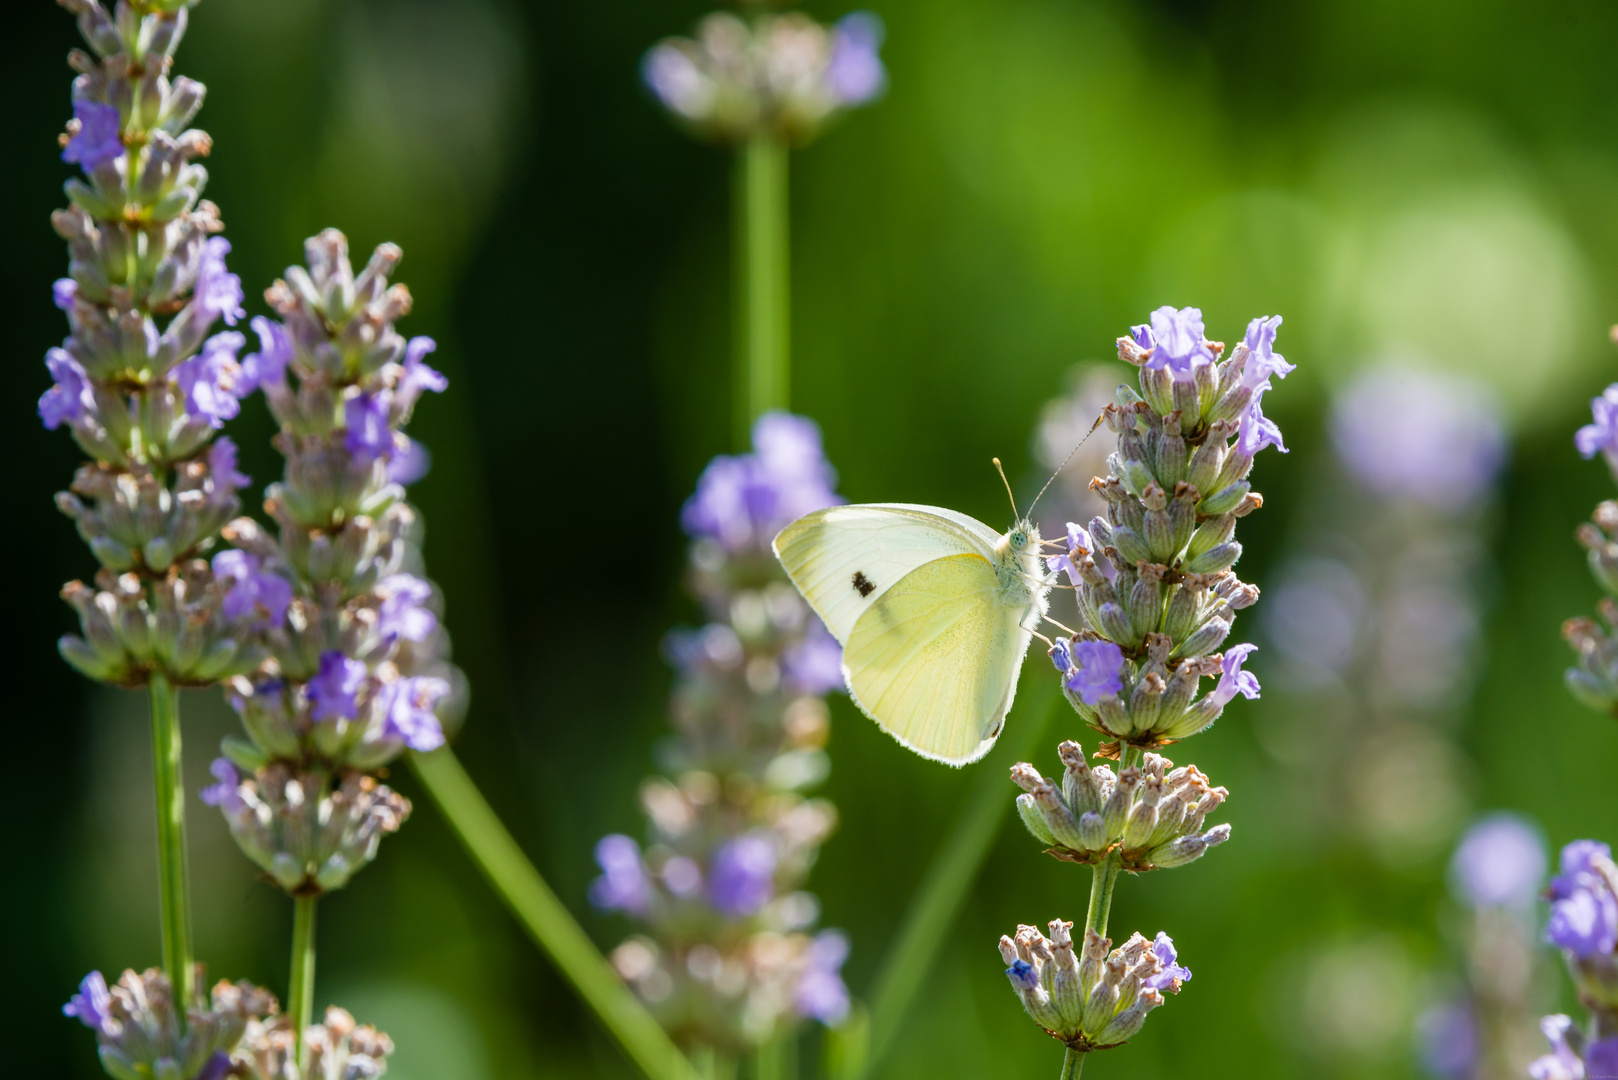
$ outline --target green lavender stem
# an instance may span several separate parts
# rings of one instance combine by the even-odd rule
[[[302,1069],[305,1031],[312,1021],[316,955],[315,947],[316,908],[318,897],[311,895],[294,896],[294,918],[288,1002],[288,1014],[294,1025],[296,1057]]]
[[[1070,1049],[1066,1049],[1059,1080],[1078,1080],[1082,1072],[1087,1053]]]
[[[790,394],[789,313],[788,150],[771,133],[759,133],[737,153],[734,187],[736,312],[734,393],[738,446],[746,447],[753,420],[768,410],[788,408]]]
[[[1053,680],[1041,680],[1032,709],[1008,719],[1008,730],[988,759],[973,767],[980,770],[976,788],[938,852],[901,923],[900,937],[891,947],[875,979],[872,995],[869,1051],[857,1076],[870,1077],[896,1038],[905,1015],[919,991],[957,913],[1015,799],[1007,795],[1007,774],[1010,764],[1027,759],[1063,701],[1048,691]]]
[[[149,682],[160,885],[161,936],[163,965],[181,1015],[191,1000],[191,955],[185,829],[185,804],[181,777],[182,747],[177,690],[162,672],[153,672]]]
[[[414,771],[481,870],[525,928],[650,1080],[699,1080],[699,1075],[649,1013],[629,991],[516,844],[451,751],[446,748],[430,753],[409,755]]]

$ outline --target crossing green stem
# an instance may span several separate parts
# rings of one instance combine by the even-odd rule
[[[162,672],[152,672],[149,684],[159,869],[162,959],[181,1016],[191,999],[191,956],[185,828],[185,803],[181,777],[182,743],[177,690]]]
[[[790,395],[789,305],[788,152],[786,146],[770,133],[760,132],[737,153],[733,194],[735,257],[734,401],[738,448],[746,449],[753,420],[768,410],[788,408]]]
[[[315,946],[317,895],[300,895],[294,897],[294,917],[288,1001],[288,1014],[294,1025],[296,1056],[301,1071],[303,1066],[304,1034],[312,1020],[316,957]]]

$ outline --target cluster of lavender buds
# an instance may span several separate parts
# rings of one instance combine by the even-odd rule
[[[223,611],[222,594],[200,556],[240,505],[236,492],[249,482],[236,471],[236,447],[215,432],[239,411],[239,398],[247,391],[236,356],[245,339],[233,330],[208,336],[219,319],[232,326],[243,316],[241,282],[224,267],[228,250],[216,206],[200,198],[208,173],[195,159],[208,155],[211,138],[189,124],[203,102],[203,85],[168,74],[193,2],[121,3],[112,16],[95,0],[61,0],[75,15],[92,52],[72,51],[74,115],[63,138],[63,158],[85,174],[65,184],[70,206],[53,214],[53,226],[70,246],[69,276],[56,282],[53,299],[69,320],[70,334],[45,360],[55,384],[39,399],[39,416],[50,430],[65,426],[90,458],[57,500],[101,564],[93,587],[72,581],[63,594],[79,613],[84,633],[60,641],[63,657],[90,678],[125,685],[143,685],[155,669],[177,684],[206,684],[252,667],[258,658],[237,632],[241,626]]]
[[[1066,769],[1060,785],[1041,776],[1030,764],[1018,764],[1012,768],[1012,780],[1026,792],[1017,799],[1018,812],[1032,835],[1050,846],[1048,853],[1063,860],[1093,866],[1116,852],[1123,868],[1134,872],[1177,867],[1194,861],[1229,837],[1230,825],[1222,824],[1203,831],[1204,818],[1229,796],[1225,787],[1211,787],[1207,778],[1194,766],[1175,769],[1172,761],[1148,752],[1139,766],[1126,766],[1117,777],[1108,765],[1091,768],[1079,743],[1066,740],[1057,749]]]
[[[1575,535],[1587,550],[1590,568],[1596,580],[1608,594],[1599,601],[1600,622],[1586,617],[1572,618],[1564,624],[1563,633],[1578,655],[1578,666],[1566,670],[1567,687],[1583,702],[1610,715],[1618,715],[1618,501],[1606,500],[1596,507],[1592,521],[1582,524]],[[1574,439],[1579,452],[1588,459],[1600,453],[1618,479],[1618,384],[1614,384],[1592,401],[1592,423],[1580,429]]]
[[[1153,942],[1136,933],[1118,949],[1111,949],[1111,941],[1093,930],[1085,930],[1081,956],[1077,955],[1070,933],[1073,924],[1059,919],[1049,922],[1049,940],[1033,926],[1020,925],[1015,938],[1002,935],[998,945],[1010,980],[1031,1017],[1051,1036],[1075,1051],[1085,1052],[1119,1046],[1140,1030],[1149,1012],[1164,1003],[1163,992],[1178,993],[1182,983],[1192,978],[1190,970],[1180,965],[1172,939],[1160,932]]]
[[[232,1056],[250,1028],[258,1027],[260,1018],[275,1015],[278,1006],[272,995],[247,983],[217,982],[209,996],[205,991],[201,965],[192,967],[192,1004],[184,1018],[178,1013],[168,978],[155,968],[140,974],[128,969],[111,988],[98,970],[89,974],[63,1011],[95,1032],[104,1070],[116,1080],[220,1080],[232,1074]]]
[[[283,1015],[250,1022],[233,1059],[234,1074],[253,1080],[372,1080],[386,1072],[387,1060],[394,1048],[390,1037],[369,1026],[356,1025],[351,1015],[338,1007],[327,1008],[323,1023],[307,1027],[302,1038],[306,1061],[300,1070],[291,1021]]]
[[[802,794],[826,776],[829,714],[823,697],[842,684],[840,648],[786,579],[769,546],[777,531],[803,514],[840,502],[814,423],[793,415],[769,412],[754,425],[752,454],[717,458],[706,468],[682,516],[691,538],[689,586],[710,621],[702,629],[671,634],[666,650],[678,674],[671,707],[675,736],[661,750],[668,776],[648,780],[640,791],[653,842],[644,849],[628,836],[608,835],[595,849],[602,872],[589,894],[597,908],[625,913],[645,930],[613,951],[613,965],[681,1044],[737,1055],[785,1032],[805,1016],[836,1025],[851,1004],[838,972],[848,951],[839,932],[806,933],[818,918],[818,902],[800,887],[837,818],[831,804]]]
[[[1088,766],[1080,744],[1068,740],[1058,748],[1065,770],[1059,785],[1025,762],[1013,766],[1012,779],[1024,790],[1017,807],[1028,830],[1058,859],[1091,866],[1096,877],[1082,960],[1075,958],[1065,923],[1053,922],[1053,945],[1026,926],[1015,943],[1002,938],[1008,977],[1035,1021],[1077,1055],[1117,1044],[1134,1035],[1165,989],[1177,989],[1182,977],[1165,934],[1153,946],[1137,936],[1108,958],[1105,921],[1116,874],[1184,866],[1229,837],[1228,824],[1204,830],[1205,817],[1228,796],[1194,766],[1180,767],[1150,751],[1207,729],[1235,696],[1258,697],[1259,681],[1242,667],[1254,645],[1224,646],[1236,612],[1257,601],[1258,588],[1242,583],[1231,570],[1243,550],[1234,537],[1236,521],[1263,504],[1248,479],[1256,454],[1269,445],[1285,450],[1279,429],[1262,414],[1262,396],[1295,368],[1272,348],[1281,317],[1254,319],[1228,359],[1223,345],[1206,339],[1200,310],[1163,307],[1118,342],[1119,357],[1139,370],[1139,391],[1121,385],[1102,414],[1118,445],[1107,459],[1108,475],[1090,481],[1107,510],[1084,526],[1068,523],[1064,552],[1046,557],[1049,571],[1065,573],[1076,594],[1081,626],[1049,649],[1067,701],[1087,724],[1108,738],[1096,755],[1119,760],[1120,770]],[[1212,689],[1198,697],[1202,676],[1218,676]]]
[[[1582,1033],[1568,1015],[1546,1016],[1541,1027],[1551,1046],[1551,1053],[1535,1061],[1528,1071],[1533,1080],[1589,1080],[1618,1075],[1618,873],[1609,846],[1589,839],[1569,843],[1560,854],[1560,874],[1553,878],[1545,894],[1552,903],[1544,938],[1560,950],[1590,1021]]]
[[[246,517],[230,523],[224,534],[235,546],[212,561],[224,607],[246,623],[265,659],[253,672],[227,681],[230,698],[249,739],[227,738],[203,800],[221,809],[242,849],[289,893],[314,894],[338,887],[374,856],[381,836],[396,830],[410,811],[409,802],[369,776],[406,750],[435,750],[445,739],[440,712],[457,701],[451,687],[463,681],[448,661],[435,587],[417,573],[416,514],[405,500],[404,485],[419,476],[419,450],[401,431],[423,391],[442,391],[448,382],[424,360],[435,344],[424,336],[405,341],[392,324],[411,309],[409,291],[387,282],[402,253],[390,243],[379,247],[362,273],[353,274],[343,234],[329,229],[306,243],[307,268],[292,267],[265,294],[282,321],[252,320],[261,346],[242,366],[282,427],[274,442],[287,461],[284,479],[266,489],[265,509],[279,528],[274,538]]]
[[[749,23],[729,13],[712,13],[701,22],[694,39],[670,38],[651,48],[644,58],[642,72],[647,85],[675,118],[701,137],[736,145],[763,134],[795,147],[809,142],[836,113],[871,102],[884,91],[887,76],[879,55],[884,26],[874,14],[859,12],[844,17],[829,30],[801,13],[763,14]]]

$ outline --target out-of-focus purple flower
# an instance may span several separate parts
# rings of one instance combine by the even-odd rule
[[[1254,396],[1240,417],[1237,438],[1237,451],[1248,456],[1254,456],[1265,447],[1274,446],[1283,453],[1289,452],[1284,444],[1282,435],[1277,425],[1264,416],[1261,405],[1262,390],[1255,392]]]
[[[240,777],[233,763],[228,759],[221,757],[214,760],[210,766],[210,773],[215,777],[216,783],[202,789],[198,795],[204,804],[221,808],[228,813],[237,813],[244,805],[239,793]]]
[[[812,940],[806,951],[806,966],[800,977],[795,994],[795,1008],[799,1015],[814,1018],[828,1026],[837,1026],[847,1017],[850,1007],[849,993],[840,975],[840,970],[849,953],[847,937],[837,930],[824,930]]]
[[[1610,860],[1611,852],[1607,844],[1582,839],[1568,844],[1561,853],[1560,874],[1551,880],[1548,892],[1552,905],[1545,931],[1547,941],[1581,959],[1610,954],[1618,947],[1618,900],[1594,865],[1595,859]]]
[[[1242,384],[1249,389],[1256,389],[1268,383],[1271,376],[1283,378],[1296,369],[1296,365],[1286,362],[1283,356],[1274,352],[1273,347],[1283,317],[1277,316],[1254,318],[1249,324],[1243,342],[1247,353],[1242,372]]]
[[[716,91],[713,81],[684,50],[673,44],[665,42],[655,46],[646,53],[641,66],[642,78],[647,86],[666,108],[689,119],[697,119],[706,114],[713,103]]]
[[[730,626],[714,623],[694,631],[673,631],[666,638],[664,644],[665,654],[670,663],[685,674],[690,675],[700,666],[712,665],[722,670],[734,669],[743,659],[745,654],[739,638]]]
[[[409,409],[423,391],[442,392],[448,388],[448,378],[425,363],[424,357],[436,350],[436,342],[430,337],[418,336],[409,340],[406,347],[403,372],[395,392],[397,401],[401,408]]]
[[[1204,336],[1205,329],[1200,308],[1175,309],[1171,306],[1163,306],[1151,313],[1150,336],[1152,352],[1144,365],[1151,369],[1168,369],[1177,380],[1183,381],[1191,379],[1197,364],[1213,363],[1213,354]]]
[[[79,164],[86,173],[123,153],[125,148],[121,139],[121,118],[119,109],[114,106],[80,99],[74,103],[74,117],[79,126],[62,151],[62,161]]]
[[[85,370],[69,353],[59,348],[52,348],[47,351],[46,366],[55,383],[38,401],[38,412],[46,428],[52,431],[64,423],[74,424],[94,409],[94,396]]]
[[[78,990],[63,1007],[63,1014],[80,1020],[85,1026],[102,1033],[112,1034],[115,1024],[110,1015],[111,998],[109,989],[101,972],[92,971],[82,979]]]
[[[241,362],[242,373],[240,390],[242,397],[256,389],[285,382],[285,369],[294,356],[291,340],[284,326],[263,316],[255,316],[250,322],[250,326],[260,339],[260,350],[244,357]]]
[[[1498,476],[1506,458],[1507,442],[1499,405],[1487,387],[1471,378],[1386,367],[1365,372],[1339,394],[1332,408],[1330,427],[1336,453],[1354,479],[1377,495],[1414,501],[1451,512],[1466,508],[1486,494]]]
[[[238,449],[235,443],[227,436],[220,436],[210,445],[207,455],[209,471],[218,487],[230,490],[239,490],[248,486],[252,479],[237,470]]]
[[[1451,862],[1451,872],[1458,894],[1473,907],[1532,908],[1546,869],[1547,857],[1544,843],[1536,829],[1522,818],[1510,813],[1498,813],[1484,818],[1470,828],[1458,847]]]
[[[1118,694],[1122,688],[1123,654],[1118,645],[1108,641],[1071,641],[1064,638],[1057,640],[1050,653],[1053,662],[1063,676],[1063,686],[1077,694],[1086,705],[1093,705],[1105,696]]]
[[[1611,1036],[1590,1042],[1585,1048],[1584,1059],[1586,1075],[1590,1080],[1607,1080],[1618,1077],[1618,1036]]]
[[[64,312],[71,311],[78,289],[77,283],[72,278],[62,278],[54,282],[52,292],[54,305]]]
[[[234,326],[245,313],[243,306],[244,293],[239,277],[226,269],[225,257],[231,250],[231,244],[222,237],[214,236],[205,242],[194,286],[194,302],[203,314],[205,324],[210,324],[214,318],[222,318],[227,325]]]
[[[369,463],[391,452],[394,446],[393,433],[389,425],[389,402],[384,394],[359,393],[345,402],[345,449],[359,461]]]
[[[1192,971],[1178,963],[1177,952],[1171,938],[1164,932],[1159,932],[1154,940],[1153,951],[1163,966],[1161,970],[1143,981],[1144,986],[1155,990],[1178,993],[1181,984],[1192,979]]]
[[[588,898],[598,909],[644,915],[650,908],[653,894],[650,879],[642,860],[639,846],[628,836],[613,834],[602,838],[595,847],[595,858],[604,873],[591,884]]]
[[[229,331],[211,336],[197,355],[180,363],[173,369],[172,378],[184,399],[186,415],[207,420],[216,429],[240,413],[238,390],[241,370],[235,356],[245,343],[245,338],[239,332]]]
[[[716,910],[725,915],[738,918],[752,915],[764,907],[773,896],[777,855],[774,845],[759,835],[744,835],[725,842],[714,855],[709,874],[709,898]]]
[[[403,450],[396,449],[388,465],[388,481],[404,486],[408,486],[424,478],[431,469],[431,455],[425,446],[418,440],[405,437]]]
[[[886,32],[882,20],[873,13],[861,11],[844,16],[833,28],[830,57],[824,78],[827,90],[845,106],[856,106],[870,101],[880,95],[886,85],[886,72],[878,54]]]
[[[229,1073],[232,1064],[230,1057],[221,1051],[216,1051],[195,1075],[191,1080],[223,1080]]]
[[[357,695],[365,682],[367,671],[365,664],[347,657],[339,650],[328,650],[320,655],[318,674],[306,684],[313,718],[318,721],[337,718],[354,719],[358,711]]]
[[[1570,1017],[1562,1014],[1555,1014],[1542,1018],[1541,1030],[1551,1045],[1551,1053],[1535,1060],[1528,1067],[1529,1076],[1534,1080],[1585,1080],[1586,1072],[1576,1045],[1582,1042]]]
[[[700,894],[703,884],[701,870],[695,860],[684,856],[673,856],[664,863],[661,874],[664,884],[673,895],[683,898],[690,898]]]
[[[1469,1004],[1463,1000],[1446,1002],[1428,1008],[1417,1020],[1417,1046],[1422,1061],[1428,1071],[1442,1080],[1471,1080],[1475,1073],[1480,1047],[1476,1022]]]
[[[787,650],[781,657],[783,683],[794,693],[819,697],[845,686],[842,668],[842,647],[818,619],[811,615],[811,621],[802,639]]]
[[[763,552],[781,529],[804,514],[843,502],[834,492],[835,474],[822,455],[819,429],[811,420],[781,412],[772,412],[760,417],[753,430],[754,454],[716,457],[704,470],[695,492],[682,509],[682,525],[690,536],[711,539],[730,552]]]
[[[413,750],[427,752],[442,746],[445,741],[441,724],[434,710],[438,702],[449,693],[449,683],[437,677],[416,676],[399,679],[384,686],[380,692],[380,705],[383,715],[383,730],[385,735],[398,738]]]
[[[378,581],[375,591],[381,600],[378,612],[377,632],[386,640],[425,641],[437,627],[436,616],[424,606],[432,597],[432,586],[423,579],[407,574],[395,574]]]
[[[1618,382],[1606,388],[1601,396],[1591,400],[1593,422],[1579,429],[1575,435],[1575,445],[1584,458],[1593,458],[1597,452],[1603,453],[1614,469],[1618,471]]]
[[[216,555],[212,561],[213,575],[220,581],[229,583],[220,611],[227,620],[235,620],[256,613],[255,627],[276,627],[282,623],[292,598],[291,583],[278,575],[264,571],[259,558],[244,551],[226,550]]]
[[[1038,969],[1033,965],[1018,958],[1005,970],[1008,978],[1015,989],[1022,992],[1030,992],[1038,988],[1040,984]]]
[[[1208,695],[1221,709],[1239,694],[1250,700],[1260,698],[1261,685],[1254,674],[1242,670],[1246,658],[1258,648],[1255,644],[1237,644],[1225,650],[1222,658],[1220,679]]]

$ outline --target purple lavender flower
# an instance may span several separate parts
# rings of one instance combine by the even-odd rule
[[[773,897],[777,857],[775,848],[766,838],[755,835],[744,835],[726,842],[714,855],[709,874],[709,900],[720,913],[732,917],[745,917],[756,913]]]
[[[430,337],[418,336],[409,340],[406,348],[402,375],[395,391],[397,403],[405,410],[410,409],[423,391],[442,392],[448,388],[448,378],[425,363],[424,357],[436,349],[436,342]]]
[[[843,502],[834,492],[835,474],[823,456],[818,426],[808,419],[774,411],[759,418],[753,430],[754,454],[716,457],[703,472],[695,492],[682,511],[682,525],[690,536],[711,539],[729,552],[764,551],[777,532],[804,514]]]
[[[683,856],[673,856],[664,863],[661,873],[662,880],[670,892],[675,896],[688,899],[700,895],[703,883],[701,869],[694,859]]]
[[[1501,813],[1487,816],[1470,828],[1457,849],[1451,863],[1452,877],[1462,898],[1474,908],[1499,907],[1526,909],[1532,907],[1545,872],[1547,860],[1544,844],[1537,831],[1527,822],[1514,814]]]
[[[1093,555],[1094,549],[1090,536],[1082,526],[1072,522],[1066,524],[1067,550],[1061,554],[1045,558],[1047,569],[1052,572],[1067,572],[1069,583],[1077,587],[1084,583],[1078,568],[1077,556]]]
[[[1031,992],[1039,987],[1040,983],[1038,968],[1024,960],[1019,959],[1014,961],[1006,970],[1008,978],[1015,989],[1021,992]]]
[[[602,838],[595,847],[595,858],[604,873],[591,884],[588,898],[598,909],[644,915],[650,908],[653,895],[650,879],[642,860],[639,846],[628,836],[613,834]]]
[[[886,86],[886,72],[879,55],[885,32],[881,18],[869,12],[855,12],[846,16],[835,25],[832,32],[831,53],[824,79],[827,90],[845,106],[861,105],[879,96]]]
[[[811,621],[802,640],[790,647],[781,657],[782,680],[789,690],[798,694],[818,697],[843,688],[842,647],[818,619],[811,615]]]
[[[1593,422],[1579,429],[1575,435],[1575,444],[1581,455],[1587,459],[1594,457],[1597,452],[1603,453],[1614,469],[1618,469],[1618,382],[1606,388],[1601,396],[1591,400]]]
[[[1261,687],[1255,675],[1242,670],[1246,658],[1258,648],[1252,644],[1238,644],[1224,651],[1221,666],[1222,675],[1207,697],[1222,708],[1239,694],[1250,700],[1260,698]]]
[[[1155,370],[1167,368],[1176,379],[1182,381],[1192,379],[1195,366],[1213,362],[1213,355],[1204,335],[1205,328],[1200,309],[1195,308],[1175,309],[1171,306],[1164,306],[1152,312],[1150,331],[1152,353],[1145,363],[1146,367]]]
[[[1163,966],[1161,970],[1143,981],[1143,986],[1156,990],[1178,993],[1181,983],[1188,981],[1193,977],[1189,969],[1178,964],[1176,950],[1172,940],[1165,932],[1159,932],[1154,940],[1153,951]]]
[[[226,269],[225,257],[231,249],[230,243],[222,237],[214,236],[206,241],[199,264],[194,287],[194,301],[203,317],[203,325],[211,324],[215,318],[222,318],[228,326],[233,326],[246,314],[242,306],[244,296],[240,278]]]
[[[848,939],[837,930],[824,930],[813,939],[806,952],[807,967],[800,977],[795,995],[795,1009],[799,1015],[813,1018],[828,1026],[837,1026],[847,1017],[850,1007],[850,997],[846,986],[840,976],[840,970],[849,953]]]
[[[1283,317],[1277,315],[1266,318],[1261,316],[1250,321],[1243,343],[1247,351],[1241,378],[1243,386],[1255,390],[1262,386],[1266,388],[1271,376],[1283,378],[1296,369],[1296,365],[1286,362],[1283,356],[1274,353],[1273,346]]]
[[[1561,874],[1551,880],[1547,894],[1553,903],[1545,931],[1545,940],[1581,959],[1610,954],[1618,947],[1618,900],[1593,864],[1596,859],[1610,860],[1611,852],[1607,844],[1582,839],[1568,844],[1561,853]]]
[[[306,684],[312,716],[316,721],[335,718],[354,719],[358,712],[357,696],[365,681],[368,672],[365,664],[347,657],[339,650],[328,650],[320,655],[318,674]]]
[[[1150,350],[1154,345],[1150,324],[1137,324],[1130,327],[1130,337],[1142,350]]]
[[[210,772],[218,782],[200,790],[199,797],[204,804],[221,808],[228,814],[238,813],[244,805],[239,793],[240,777],[233,763],[227,759],[222,757],[214,760],[210,766]]]
[[[1053,662],[1063,674],[1063,686],[1077,694],[1086,705],[1094,705],[1104,696],[1121,693],[1123,656],[1119,646],[1109,641],[1084,641],[1072,642],[1063,638],[1058,640],[1050,652]]]
[[[216,555],[212,561],[212,569],[216,580],[230,583],[220,609],[224,617],[233,621],[256,613],[255,628],[276,627],[281,625],[292,598],[291,584],[286,579],[263,570],[261,559],[241,550],[227,550]]]
[[[186,415],[204,419],[216,429],[239,414],[240,408],[237,392],[241,369],[235,356],[245,343],[245,338],[239,332],[229,331],[211,336],[197,355],[176,365],[170,375],[184,398]]]
[[[1491,392],[1478,380],[1390,367],[1365,372],[1337,397],[1332,409],[1331,434],[1338,457],[1356,480],[1374,494],[1417,502],[1450,512],[1462,510],[1486,494],[1498,476],[1506,458],[1507,442],[1499,407]]]
[[[388,466],[388,481],[404,486],[408,486],[417,482],[427,475],[431,467],[431,455],[425,446],[418,440],[405,437],[403,449],[396,448]]]
[[[380,705],[383,712],[383,730],[385,735],[400,739],[413,750],[427,752],[442,746],[445,740],[441,724],[434,710],[438,702],[449,693],[449,685],[445,680],[434,677],[417,676],[399,679],[383,687],[380,693]]]
[[[1237,439],[1237,447],[1239,452],[1250,457],[1269,446],[1274,446],[1283,453],[1288,453],[1278,426],[1264,416],[1261,406],[1263,389],[1254,392],[1253,398],[1240,417]]]
[[[86,173],[123,153],[125,149],[121,139],[121,116],[118,107],[86,100],[74,101],[74,117],[79,126],[62,151],[62,161],[79,164]]]
[[[242,374],[240,385],[242,397],[255,389],[284,383],[286,368],[293,358],[293,349],[290,337],[282,324],[261,316],[255,316],[249,323],[260,339],[260,351],[248,354],[241,362]]]
[[[695,119],[707,112],[716,97],[713,82],[682,49],[671,43],[662,43],[649,50],[642,61],[641,74],[646,85],[666,108],[684,117]]]
[[[1541,1030],[1551,1045],[1552,1052],[1537,1059],[1529,1065],[1528,1072],[1532,1080],[1585,1080],[1586,1072],[1575,1044],[1581,1041],[1570,1017],[1562,1014],[1556,1014],[1542,1018]]]
[[[1590,1080],[1609,1080],[1618,1076],[1618,1036],[1611,1036],[1590,1042],[1585,1048],[1584,1059],[1586,1075]]]
[[[232,1064],[230,1057],[221,1051],[216,1051],[191,1080],[223,1080],[229,1073]],[[348,1069],[353,1070],[355,1066],[351,1064]],[[354,1062],[354,1057],[350,1057],[350,1062]]]
[[[207,452],[209,470],[217,486],[231,490],[239,490],[250,485],[251,479],[237,470],[238,449],[235,443],[227,436],[220,436],[212,443]]]
[[[384,394],[360,393],[345,402],[345,448],[357,461],[369,463],[390,453],[394,447],[393,432],[389,424],[389,404]]]
[[[437,627],[436,616],[424,607],[432,595],[431,585],[423,579],[407,574],[395,574],[379,581],[374,591],[381,599],[378,614],[377,631],[387,641],[407,640],[417,642],[425,641]]]
[[[63,1007],[63,1014],[80,1020],[85,1026],[102,1033],[114,1034],[110,1027],[115,1024],[110,1015],[111,998],[109,989],[101,972],[92,970],[81,982],[78,990]]]
[[[74,424],[95,408],[93,392],[84,368],[65,349],[53,348],[47,351],[46,365],[56,384],[39,399],[38,412],[46,428],[52,431],[64,423]]]
[[[53,304],[64,312],[71,312],[78,289],[77,283],[70,278],[63,278],[53,282]]]
[[[1476,1020],[1468,1003],[1464,1000],[1441,1003],[1424,1011],[1417,1021],[1418,1048],[1423,1062],[1429,1072],[1443,1080],[1471,1080],[1475,1073],[1480,1050]]]

